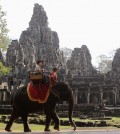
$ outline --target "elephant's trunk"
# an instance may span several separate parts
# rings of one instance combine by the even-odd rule
[[[73,128],[74,132],[76,130],[76,126],[72,119],[73,109],[74,105],[74,101],[72,92],[71,91],[68,102],[69,104],[69,120],[72,127],[73,125],[74,129]]]

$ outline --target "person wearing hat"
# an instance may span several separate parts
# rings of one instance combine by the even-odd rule
[[[52,70],[52,72],[50,73],[51,83],[53,87],[58,81],[57,74],[58,68],[57,67],[53,67]]]

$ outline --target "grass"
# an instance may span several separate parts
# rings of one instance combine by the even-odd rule
[[[30,129],[33,131],[43,131],[45,127],[45,125],[31,124],[29,124]],[[13,123],[13,125],[11,129],[14,131],[23,131],[23,124]],[[72,130],[72,127],[70,126],[60,126],[60,128],[61,130],[70,129]],[[5,123],[0,123],[0,132],[2,129],[3,131],[6,125]],[[52,126],[51,124],[50,129],[53,130],[53,125]]]
[[[115,130],[118,128],[112,127],[77,127],[77,130],[83,130],[87,131],[92,130],[102,130],[100,131],[105,130]],[[45,126],[44,125],[30,124],[29,125],[29,126],[32,131],[33,132],[44,131]],[[11,129],[12,129],[13,132],[23,132],[23,125],[21,124],[14,123]],[[70,126],[60,126],[60,130],[72,130],[74,129]],[[7,124],[0,123],[0,131],[4,131],[4,129],[6,125]],[[52,131],[56,131],[53,129],[53,125],[51,125],[50,128]],[[119,131],[119,128],[118,129]]]
[[[86,127],[77,127],[77,129],[82,129],[86,130],[90,129],[91,130],[98,129],[102,130],[103,129],[111,129],[116,128],[113,126],[118,125],[120,125],[120,117],[114,117],[110,120],[103,120],[106,121],[108,125],[111,125],[108,127],[88,127],[90,128]],[[36,131],[43,131],[45,127],[44,125],[33,124],[29,124],[29,126],[33,132]],[[23,124],[19,124],[14,122],[12,128],[10,128],[14,131],[18,131],[23,132]],[[73,118],[74,121],[89,122],[93,122],[93,123],[95,122],[100,123],[101,120],[97,120],[85,119]],[[74,128],[70,126],[60,126],[60,129],[63,130],[67,129],[68,131],[68,129],[71,130]],[[0,132],[2,129],[3,131],[6,125],[5,123],[0,123]],[[61,119],[64,120],[68,120],[68,118],[60,118],[61,121]],[[52,126],[51,124],[50,129],[53,130],[53,125]],[[1,117],[3,115],[0,115],[0,119]]]

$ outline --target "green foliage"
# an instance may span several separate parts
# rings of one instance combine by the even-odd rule
[[[0,62],[0,76],[3,76],[9,73],[11,69],[12,68],[6,67]]]
[[[8,32],[6,19],[5,18],[6,14],[3,10],[2,12],[2,8],[0,5],[0,49],[1,47],[2,51],[5,51],[7,48],[10,42],[10,41],[7,35]]]

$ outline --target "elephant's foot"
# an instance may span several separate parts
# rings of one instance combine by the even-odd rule
[[[60,131],[59,125],[55,125],[54,128],[55,130]]]
[[[50,129],[49,128],[45,128],[44,131],[50,131]]]
[[[31,129],[27,128],[29,129],[24,129],[24,132],[31,132]]]
[[[12,130],[11,129],[6,127],[5,130],[6,131],[11,132]]]

